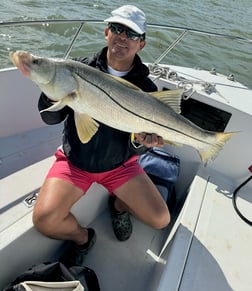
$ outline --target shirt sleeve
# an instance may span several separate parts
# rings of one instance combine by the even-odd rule
[[[63,121],[66,117],[71,109],[70,108],[66,106],[60,110],[56,111],[48,111],[40,112],[43,110],[48,108],[53,105],[53,102],[48,99],[46,95],[42,92],[39,99],[38,104],[38,108],[42,119],[45,123],[50,125],[55,124],[57,124]]]

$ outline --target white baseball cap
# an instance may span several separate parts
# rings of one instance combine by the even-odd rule
[[[111,12],[111,17],[108,18],[104,20],[104,22],[113,23],[119,23],[124,25],[130,28],[136,32],[140,34],[144,34],[146,31],[146,20],[145,13],[134,5],[125,5],[116,9]]]

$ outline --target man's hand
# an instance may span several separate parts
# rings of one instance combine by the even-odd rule
[[[133,136],[135,136],[135,141],[140,143],[147,147],[160,147],[164,146],[164,142],[162,137],[157,135],[158,134],[152,133],[140,132],[142,133],[137,133]]]

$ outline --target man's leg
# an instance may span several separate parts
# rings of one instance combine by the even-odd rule
[[[150,226],[154,228],[160,229],[168,225],[170,221],[170,216],[168,208],[165,202],[156,187],[147,175],[145,173],[138,175],[122,185],[114,191],[114,194],[120,199],[116,199],[115,204],[115,208],[119,211],[127,211],[137,218]]]
[[[66,240],[72,240],[78,244],[84,244],[87,240],[87,229],[80,226],[74,216],[70,212],[71,207],[82,197],[83,191],[69,182],[56,178],[48,178],[44,183],[40,190],[33,212],[33,221],[36,228],[43,234],[52,238]]]
[[[67,265],[82,265],[85,256],[88,252],[95,242],[95,233],[93,229],[88,229],[81,226],[70,211],[71,207],[82,197],[83,193],[81,189],[62,179],[56,178],[47,178],[45,181],[40,190],[33,212],[33,222],[35,227],[43,234],[54,239],[69,240],[74,242],[69,250],[64,254],[60,260]]]

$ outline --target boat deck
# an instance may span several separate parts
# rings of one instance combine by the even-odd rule
[[[149,249],[158,255],[167,237],[170,226],[162,230],[155,230],[145,225],[132,217],[133,227],[133,233],[129,240],[125,242],[118,242],[113,233],[107,205],[108,197],[108,193],[104,188],[94,184],[85,196],[73,207],[72,211],[83,226],[87,224],[96,230],[97,238],[96,244],[86,259],[86,266],[94,269],[97,275],[101,286],[101,290],[152,290],[151,284],[154,284],[153,279],[158,277],[151,277],[157,266],[156,261],[145,252]],[[0,289],[8,283],[25,270],[34,264],[38,264],[47,261],[56,261],[64,249],[66,243],[46,238],[35,230],[32,224],[32,208],[27,208],[22,201],[17,201],[16,205],[1,213],[1,227],[0,231],[1,235],[0,247],[1,251],[1,260],[7,261],[10,256],[13,258],[1,273],[0,278]],[[29,192],[34,188],[38,188],[36,184],[40,178],[36,179],[32,173],[38,172],[40,166],[40,174],[51,164],[53,157],[49,157],[38,163],[11,175],[1,181],[1,187],[5,187],[15,180],[16,184],[9,188],[9,192],[15,191],[22,186],[22,177],[27,176],[33,176],[33,183],[30,183],[21,190]],[[98,217],[93,217],[98,213]]]
[[[18,275],[31,266],[47,261],[57,260],[66,245],[62,242],[46,238],[35,230],[32,223],[32,206],[28,207],[22,202],[27,195],[37,193],[54,158],[50,153],[56,149],[61,140],[61,129],[57,127],[45,127],[1,139],[5,157],[2,161],[6,171],[2,173],[0,184],[1,193],[6,194],[0,196],[0,247],[1,261],[9,262],[0,275],[0,290]],[[156,261],[145,252],[149,249],[158,255],[169,233],[170,226],[163,230],[155,230],[145,225],[132,217],[133,227],[133,234],[127,242],[118,242],[113,232],[107,206],[108,198],[107,190],[101,186],[94,184],[83,198],[73,207],[72,211],[82,225],[89,225],[96,229],[97,241],[91,253],[87,256],[86,265],[94,269],[97,274],[102,290],[149,290],[154,281],[150,278],[157,265]]]
[[[234,190],[233,186],[216,177],[210,177],[206,187],[204,197],[195,230],[180,287],[181,291],[187,290],[190,285],[192,290],[252,290],[251,270],[247,265],[251,258],[251,243],[252,238],[251,227],[242,221],[233,209],[231,196]],[[250,218],[249,209],[249,203],[251,203],[251,194],[245,189],[241,193],[242,200],[239,201],[239,206]]]
[[[113,233],[108,211],[105,211],[90,224],[94,227],[97,233],[97,241],[90,255],[87,257],[86,264],[96,271],[101,286],[101,290],[107,291],[112,290],[123,290],[121,291],[132,290],[138,291],[147,290],[155,290],[155,284],[158,283],[153,281],[158,279],[158,277],[154,275],[158,263],[150,256],[145,252],[149,249],[158,254],[162,247],[167,235],[167,230],[154,230],[137,220],[132,217],[133,227],[133,233],[129,240],[125,242],[118,242]]]
[[[149,290],[179,290],[188,290],[188,285],[193,290],[250,290],[252,281],[247,263],[250,255],[250,242],[252,238],[250,227],[241,220],[234,211],[230,197],[234,187],[225,180],[201,167],[195,177],[183,208],[177,221],[173,221],[173,225],[161,230],[155,230],[145,225],[132,217],[133,227],[133,234],[127,242],[119,242],[115,237],[112,230],[107,204],[108,194],[104,188],[94,184],[89,191],[72,209],[81,224],[91,226],[96,229],[97,237],[96,244],[86,259],[86,265],[96,271],[102,290],[132,290],[136,291]],[[23,203],[17,203],[17,205],[1,214],[1,259],[8,261],[8,257],[14,257],[1,273],[0,280],[2,287],[31,265],[47,261],[57,260],[64,249],[65,243],[49,239],[43,236],[34,229],[31,220],[32,208],[28,209]],[[40,162],[15,173],[1,180],[1,188],[7,181],[10,186],[10,179],[15,179],[12,190],[22,185],[22,179],[17,179],[17,175],[29,175],[41,169],[41,173],[46,170],[52,161],[53,157],[49,157]],[[242,206],[249,211],[250,198],[249,189],[242,190]],[[148,254],[150,251],[156,255],[160,262]],[[29,183],[29,191],[37,185]],[[235,228],[229,228],[232,224]]]

